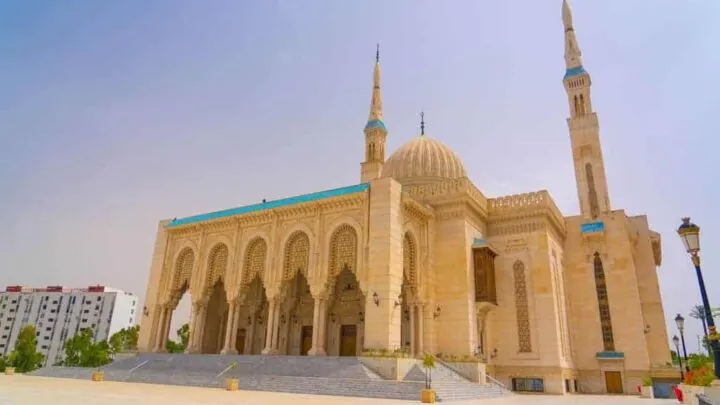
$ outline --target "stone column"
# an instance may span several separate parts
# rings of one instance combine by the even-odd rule
[[[320,349],[323,353],[327,353],[327,319],[328,315],[327,310],[327,299],[320,299],[320,332],[318,344]]]
[[[235,329],[235,312],[236,304],[234,300],[231,300],[228,306],[228,313],[227,317],[225,335],[224,344],[220,354],[235,354],[236,352],[231,343],[234,327]]]
[[[158,352],[162,340],[162,336],[165,326],[165,305],[160,305],[160,308],[158,320],[157,333],[155,337],[155,341],[152,348],[152,352]]]
[[[415,327],[416,323],[415,324],[416,306],[412,304],[409,309],[409,327],[410,331],[409,335],[410,341],[410,355],[413,356],[417,354],[415,350],[417,346],[416,341],[417,336]]]
[[[319,344],[320,340],[321,322],[321,299],[317,297],[314,297],[313,329],[312,344],[312,348],[309,350],[308,355],[316,356],[319,355],[325,355],[326,353],[321,349]]]
[[[230,353],[235,354],[241,354],[243,353],[238,353],[236,344],[237,338],[237,333],[240,323],[240,306],[235,303],[234,310],[232,314],[232,320],[233,324],[231,332],[230,341]]]
[[[206,321],[207,311],[206,305],[204,303],[199,306],[197,317],[197,330],[195,336],[195,353],[202,353],[203,343],[204,337],[204,330]]]
[[[274,333],[275,325],[275,312],[276,303],[274,299],[270,299],[269,302],[269,307],[267,325],[266,332],[265,347],[262,352],[262,354],[272,354],[272,341]]]
[[[425,333],[424,329],[425,313],[425,304],[419,304],[417,308],[418,308],[418,338],[417,342],[418,354],[424,355],[424,349]]]
[[[245,354],[252,354],[254,343],[255,334],[257,319],[255,309],[251,309],[250,324],[247,333],[245,345]]]
[[[280,322],[283,313],[282,309],[282,305],[277,305],[276,307],[275,326],[275,330],[273,338],[273,350],[277,353],[281,353],[279,348],[280,340],[280,335],[282,334],[284,327]],[[287,323],[287,318],[286,321]]]

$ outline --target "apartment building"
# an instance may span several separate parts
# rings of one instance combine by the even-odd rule
[[[64,358],[64,342],[83,329],[89,328],[93,330],[95,341],[103,341],[121,329],[135,325],[139,299],[134,294],[103,286],[98,285],[85,288],[65,288],[61,286],[49,286],[45,288],[31,288],[20,286],[10,286],[0,293],[0,356],[7,356],[14,349],[17,338],[22,328],[29,324],[35,325],[37,332],[38,350],[45,355],[44,366],[56,364]]]

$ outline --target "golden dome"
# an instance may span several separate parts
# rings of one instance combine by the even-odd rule
[[[466,171],[460,158],[450,148],[436,140],[423,135],[415,138],[406,143],[394,152],[386,162],[383,169],[383,177],[392,177],[404,184],[428,183],[436,181],[466,177]]]

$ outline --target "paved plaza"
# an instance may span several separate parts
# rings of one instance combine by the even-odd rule
[[[249,391],[229,392],[217,389],[110,382],[95,383],[90,381],[25,376],[21,375],[11,376],[0,375],[0,404],[5,405],[75,405],[86,401],[106,405],[161,405],[165,404],[182,405],[198,405],[202,404],[223,405],[227,404],[260,405],[270,404],[315,405],[335,404],[352,405],[395,405],[413,403],[408,401],[320,396]],[[648,400],[627,396],[566,396],[540,395],[513,395],[502,398],[450,402],[456,405],[488,403],[495,405],[527,404],[550,405],[593,405],[597,404],[618,405],[664,405],[677,404],[676,400]]]

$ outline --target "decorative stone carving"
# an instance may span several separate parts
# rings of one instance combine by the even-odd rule
[[[357,244],[358,240],[356,231],[351,225],[343,224],[335,230],[330,239],[329,265],[328,270],[328,280],[332,280],[347,266],[353,273],[356,269],[357,255]]]
[[[600,317],[604,351],[615,351],[614,340],[608,297],[607,292],[606,282],[603,264],[600,254],[596,252],[593,257],[593,265],[596,288]]]
[[[250,284],[256,276],[262,280],[264,276],[267,251],[267,244],[264,239],[260,237],[256,237],[248,243],[245,254],[241,279],[241,284]]]
[[[204,294],[209,296],[211,293],[213,288],[218,281],[224,280],[227,267],[228,257],[229,253],[227,245],[223,243],[217,243],[211,250],[209,255],[207,271],[205,277]]]
[[[307,234],[302,231],[296,231],[289,237],[285,247],[284,256],[283,280],[289,280],[293,278],[297,271],[307,277],[307,273],[309,262],[309,253],[310,242]]]
[[[513,266],[514,288],[515,296],[516,312],[518,335],[519,353],[528,353],[532,352],[531,335],[528,298],[525,269],[525,265],[521,260],[516,260]]]

